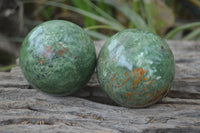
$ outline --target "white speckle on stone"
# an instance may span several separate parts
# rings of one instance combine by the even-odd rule
[[[157,80],[161,79],[161,76],[159,76],[155,79]]]
[[[119,45],[119,41],[116,40],[116,39],[111,42],[113,43],[108,46],[108,50],[111,51],[117,46],[118,43]]]
[[[103,76],[106,77],[107,76],[107,72],[105,71],[103,71]]]
[[[145,61],[149,64],[153,64],[153,61],[149,60],[147,60]]]
[[[158,71],[155,69],[150,69],[148,70],[149,76],[150,77],[156,72]]]
[[[123,55],[122,54],[119,58],[118,63],[117,65],[125,67],[131,71],[132,71],[132,69],[133,63],[131,61],[127,61],[127,58]]]

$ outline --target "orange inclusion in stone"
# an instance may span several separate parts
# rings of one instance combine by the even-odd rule
[[[165,87],[165,85],[160,91],[156,91],[156,94],[151,97],[153,98],[146,103],[153,103],[157,101],[161,98],[166,95],[168,90],[168,86]]]
[[[38,62],[39,64],[43,64],[44,61],[43,60],[39,60]]]
[[[145,84],[145,85],[152,84],[153,84],[153,83],[155,79],[146,83]]]
[[[128,72],[125,72],[124,75],[127,76],[128,74]]]
[[[130,76],[120,85],[117,87],[122,87],[125,83],[126,85],[126,82],[130,80],[131,77],[139,77],[135,80],[134,81],[132,84],[132,88],[134,88],[135,85],[138,85],[141,80],[143,76],[143,75],[148,71],[143,69],[143,68],[139,68],[135,69],[133,72],[132,70],[131,76]],[[125,75],[128,74],[126,71]]]
[[[148,77],[146,77],[142,80],[144,81],[148,80]]]
[[[122,84],[117,87],[122,87],[125,83],[126,85],[126,82],[130,80],[131,77],[128,77]]]
[[[107,84],[110,86],[108,87],[111,87],[111,83]]]
[[[63,50],[59,50],[58,53],[60,56],[64,56],[62,55],[66,52]]]
[[[143,76],[143,75],[148,71],[141,68],[138,68],[132,72],[133,77],[134,76],[135,76],[139,77],[133,81],[135,82],[132,83],[132,87],[133,89],[135,85],[138,85],[141,80]]]
[[[136,92],[130,92],[126,94],[123,95],[127,97],[126,98],[127,100],[131,99],[132,95],[136,94]]]
[[[143,91],[147,90],[147,88],[144,88]]]

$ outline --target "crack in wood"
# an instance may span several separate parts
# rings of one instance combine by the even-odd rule
[[[26,118],[28,117],[25,118],[11,119],[0,121],[0,126],[11,125],[18,125],[22,124],[29,125],[55,125],[60,122],[61,123],[63,123],[68,126],[76,126],[76,124],[69,122],[68,122],[64,120],[59,119],[55,119],[49,118],[51,119],[39,118]]]
[[[19,118],[17,119],[13,118],[15,119],[10,119],[2,121],[0,121],[0,126],[11,125],[16,124],[16,125],[21,124],[25,124],[38,125],[42,125],[40,124],[45,125],[53,125],[54,123],[55,122],[51,122],[49,119],[45,119],[39,118],[41,119],[31,118]]]

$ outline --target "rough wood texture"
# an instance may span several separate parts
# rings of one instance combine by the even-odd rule
[[[64,97],[55,97],[44,94],[32,88],[24,78],[19,68],[19,67],[14,68],[10,73],[0,73],[0,133],[27,132],[33,133],[40,132],[48,133],[63,132],[70,132],[75,133],[79,132],[96,133],[118,133],[122,132],[151,133],[157,132],[174,133],[186,132],[184,133],[200,133],[200,57],[200,43],[194,42],[168,41],[169,44],[175,56],[176,64],[176,75],[173,87],[167,97],[157,104],[154,105],[147,108],[135,109],[130,109],[118,106],[114,103],[101,91],[95,74],[85,88],[80,90],[72,96]],[[98,52],[104,42],[97,42],[96,46]]]

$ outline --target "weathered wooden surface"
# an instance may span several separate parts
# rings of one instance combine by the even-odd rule
[[[44,94],[32,88],[24,78],[20,71],[19,67],[14,68],[10,73],[0,73],[0,133],[26,132],[33,133],[40,132],[44,133],[67,132],[71,132],[75,133],[79,132],[96,133],[100,133],[104,132],[109,133],[129,132],[144,133],[164,132],[169,133],[179,132],[191,133],[200,133],[200,43],[194,42],[168,41],[175,56],[176,64],[176,74],[173,87],[167,97],[160,102],[147,108],[137,109],[130,109],[118,106],[114,103],[101,91],[98,83],[95,74],[85,88],[80,90],[72,96],[64,97],[55,97]],[[96,42],[97,51],[99,51],[102,44],[102,42]]]

